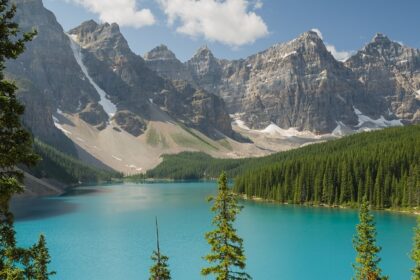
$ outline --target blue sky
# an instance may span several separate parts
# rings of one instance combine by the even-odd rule
[[[183,62],[191,57],[200,46],[209,45],[216,57],[231,59],[242,58],[263,50],[276,43],[288,41],[296,37],[301,33],[314,28],[321,30],[325,42],[339,51],[353,51],[360,49],[378,32],[384,33],[393,40],[401,42],[410,47],[420,48],[420,0],[414,0],[319,0],[190,0],[119,0],[117,5],[115,0],[43,0],[45,6],[54,12],[66,31],[86,20],[93,19],[99,22],[107,21],[120,23],[122,31],[134,52],[142,55],[159,44],[166,44]],[[344,52],[340,55],[348,54]]]

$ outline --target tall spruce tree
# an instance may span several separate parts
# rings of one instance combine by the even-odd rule
[[[420,218],[418,218],[417,222],[417,226],[415,229],[414,241],[414,245],[411,256],[415,264],[414,269],[413,267],[412,274],[413,272],[412,280],[420,280]]]
[[[31,136],[21,125],[20,118],[24,112],[24,108],[17,99],[16,94],[17,88],[15,84],[5,80],[4,72],[6,59],[15,59],[24,51],[26,43],[32,40],[37,32],[21,33],[18,24],[13,21],[16,11],[16,7],[7,0],[0,0],[0,272],[1,276],[7,279],[21,279],[24,271],[16,264],[22,261],[27,252],[16,247],[15,233],[13,225],[14,219],[9,207],[10,200],[12,196],[23,191],[20,183],[24,175],[15,167],[20,164],[29,165],[36,163],[37,157],[32,150]]]
[[[357,233],[353,240],[354,247],[357,253],[356,259],[356,263],[353,265],[355,272],[354,280],[375,280],[388,279],[386,277],[381,276],[381,270],[378,265],[381,259],[377,256],[381,249],[381,248],[376,245],[376,231],[374,218],[369,209],[369,204],[366,197],[364,197],[360,209],[359,218],[360,222],[357,226]]]
[[[157,218],[156,219],[156,231],[157,243],[157,247],[156,251],[153,252],[151,259],[153,260],[154,264],[150,269],[151,276],[150,276],[149,280],[169,280],[171,279],[169,267],[167,263],[169,259],[167,256],[161,254],[160,249],[159,238],[159,234]]]
[[[236,219],[237,214],[240,212],[241,208],[238,204],[235,196],[228,187],[226,173],[223,171],[218,180],[218,193],[216,197],[209,198],[209,201],[215,201],[211,209],[216,214],[211,223],[217,228],[215,230],[208,232],[205,236],[211,247],[211,253],[203,258],[214,265],[202,269],[201,273],[205,276],[212,274],[215,275],[217,280],[243,280],[252,279],[248,274],[243,271],[246,265],[246,258],[244,254],[243,241],[237,234],[233,224]]]
[[[41,233],[38,243],[32,247],[32,253],[33,263],[32,265],[33,279],[38,280],[48,280],[50,276],[57,274],[53,271],[49,272],[48,267],[51,261],[51,258],[47,246],[45,236]]]

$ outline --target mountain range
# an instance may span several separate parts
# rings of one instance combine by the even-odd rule
[[[157,165],[162,154],[177,153],[183,151],[203,151],[217,157],[232,158],[263,155],[337,137],[358,131],[420,122],[420,50],[407,47],[392,41],[383,34],[377,34],[366,46],[344,62],[336,61],[316,32],[308,31],[289,42],[275,45],[264,51],[241,60],[217,59],[208,47],[201,47],[189,61],[181,62],[164,44],[141,56],[131,50],[118,25],[88,21],[65,33],[53,13],[44,8],[41,0],[14,0],[17,7],[16,19],[23,31],[37,28],[38,34],[27,46],[26,52],[16,60],[7,62],[7,77],[16,81],[19,87],[19,97],[26,107],[23,122],[36,137],[64,152],[94,165],[130,173],[142,172]]]

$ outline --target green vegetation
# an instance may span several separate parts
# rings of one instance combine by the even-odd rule
[[[215,150],[219,150],[218,148],[207,141],[200,136],[191,129],[186,126],[183,123],[179,122],[177,124],[181,127],[182,127],[184,131],[191,135],[191,136],[197,140],[195,140],[182,133],[176,133],[172,135],[171,136],[174,141],[179,145],[185,147],[207,148],[213,149]]]
[[[215,275],[217,280],[234,280],[232,279],[243,280],[252,279],[248,274],[242,271],[246,267],[243,245],[243,241],[236,233],[233,224],[241,209],[237,203],[236,197],[228,187],[226,174],[224,172],[219,176],[218,187],[218,192],[217,197],[212,197],[208,200],[215,200],[211,210],[216,213],[212,223],[217,229],[206,233],[206,238],[211,248],[211,253],[203,258],[210,263],[216,263],[212,266],[202,269],[202,275],[207,276],[211,274]]]
[[[226,170],[229,177],[236,177],[234,191],[244,195],[282,202],[301,204],[308,203],[313,204],[357,206],[365,195],[375,208],[406,208],[419,207],[420,201],[420,125],[402,127],[390,128],[379,131],[358,134],[325,143],[316,144],[297,149],[260,158],[240,159],[216,159],[201,153],[183,153],[176,155],[165,155],[162,163],[154,169],[147,172],[146,177],[153,178],[188,179],[215,178],[222,170]]]
[[[244,160],[222,159],[216,159],[204,153],[192,152],[183,152],[176,155],[163,155],[163,162],[154,169],[150,170],[145,174],[147,178],[165,179],[186,180],[202,179],[217,178],[221,171],[226,170],[231,175],[238,168],[246,161]]]
[[[21,118],[24,112],[24,107],[18,101],[16,96],[17,86],[4,78],[5,63],[6,59],[15,59],[24,51],[26,43],[32,40],[36,33],[35,31],[21,34],[18,24],[12,22],[16,12],[16,7],[7,0],[0,0],[0,278],[21,280],[26,279],[33,279],[31,273],[35,272],[36,279],[43,280],[48,278],[47,266],[49,262],[49,257],[44,237],[40,236],[40,243],[30,248],[21,248],[17,246],[14,227],[14,217],[10,210],[10,201],[13,196],[24,191],[21,185],[23,174],[16,165],[23,165],[30,166],[35,164],[38,159],[32,148],[32,140],[30,134],[22,127]],[[40,274],[45,272],[45,278]]]
[[[146,134],[146,140],[149,145],[156,146],[159,144],[159,138],[160,138],[158,133],[153,127],[149,129]]]
[[[167,148],[168,146],[165,136],[156,131],[157,130],[152,127],[147,131],[146,136],[146,140],[148,144],[155,147],[160,145],[164,148]]]
[[[154,263],[154,265],[150,268],[150,272],[151,276],[150,276],[149,280],[170,280],[171,278],[169,267],[167,263],[169,259],[167,256],[161,254],[160,249],[159,238],[159,234],[157,218],[156,219],[156,228],[157,246],[157,250],[153,252],[152,256],[151,258]]]
[[[323,144],[314,145],[290,152],[284,153],[282,159],[265,166],[244,173],[235,180],[235,191],[250,197],[254,196],[282,202],[336,205],[359,205],[365,195],[375,208],[406,208],[419,207],[420,201],[420,126],[410,126],[412,127],[392,128],[375,132],[359,134]]]
[[[49,272],[48,267],[51,261],[51,260],[46,244],[45,236],[41,233],[38,243],[32,247],[33,263],[30,271],[32,272],[28,275],[28,279],[44,280],[48,280],[50,276],[55,275],[55,272]]]
[[[75,158],[71,156],[61,152],[35,138],[34,145],[34,150],[40,155],[42,159],[36,166],[29,169],[30,173],[39,178],[52,178],[67,184],[90,183],[95,183],[107,181],[117,178],[122,178],[122,174],[112,171],[104,170],[87,165]]]
[[[357,253],[356,260],[356,264],[353,265],[355,272],[354,280],[376,280],[387,279],[387,277],[381,277],[381,270],[378,265],[381,259],[378,257],[378,253],[382,250],[380,247],[376,246],[376,229],[373,215],[369,212],[369,204],[366,199],[366,197],[363,197],[361,205],[359,215],[360,222],[357,226],[357,233],[353,241],[354,247]]]
[[[227,149],[231,151],[233,150],[233,148],[229,142],[229,141],[226,140],[226,139],[223,139],[216,141],[222,146]]]
[[[416,229],[415,227],[415,232],[413,248],[411,256],[415,264],[415,266],[412,271],[413,274],[412,279],[413,280],[420,280],[420,218],[418,218],[417,225]]]

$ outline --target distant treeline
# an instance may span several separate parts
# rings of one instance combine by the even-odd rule
[[[420,125],[385,129],[378,131],[351,135],[338,140],[308,146],[298,149],[261,158],[233,160],[229,159],[215,159],[207,155],[199,153],[182,153],[178,155],[165,156],[163,162],[156,168],[146,173],[147,177],[157,178],[188,179],[214,178],[223,170],[227,171],[229,177],[236,176],[235,180],[234,189],[237,193],[244,194],[250,197],[255,197],[282,202],[339,205],[357,205],[365,194],[375,208],[401,207],[413,207],[420,206]]]
[[[36,166],[29,169],[28,172],[39,178],[51,178],[67,184],[90,183],[106,182],[116,178],[122,178],[122,174],[114,171],[104,170],[90,166],[71,156],[59,151],[56,149],[44,143],[37,139],[34,139],[34,151],[41,156],[41,160]]]

